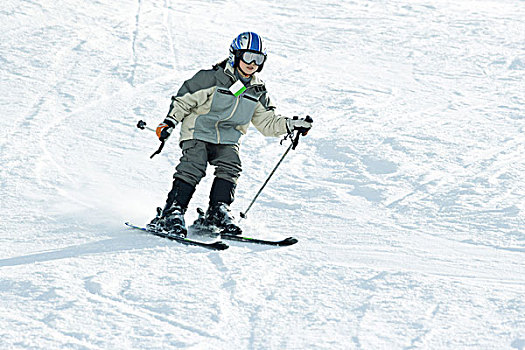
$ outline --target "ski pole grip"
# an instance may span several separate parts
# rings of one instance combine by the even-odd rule
[[[306,136],[308,134],[309,130],[310,129],[303,129],[301,132],[300,130],[301,136]],[[313,120],[308,114],[305,118],[305,121],[311,123],[313,122]]]
[[[292,150],[295,150],[299,142],[299,137],[302,136],[306,136],[308,133],[309,129],[303,128],[298,128],[297,131],[297,133],[295,137],[292,142]],[[311,123],[313,122],[313,120],[308,114],[305,118],[305,121]],[[298,117],[294,117],[294,119],[298,119]]]

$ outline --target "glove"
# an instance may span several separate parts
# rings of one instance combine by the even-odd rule
[[[164,141],[168,139],[175,127],[177,123],[175,120],[166,118],[163,122],[158,125],[156,129],[156,133],[160,141]]]
[[[288,132],[294,132],[292,131],[298,130],[304,137],[308,132],[312,126],[313,119],[309,116],[305,118],[300,118],[294,115],[293,119],[289,119],[289,117],[286,121],[286,126],[288,130]]]

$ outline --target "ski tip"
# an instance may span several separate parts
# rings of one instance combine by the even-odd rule
[[[145,228],[137,226],[129,222],[125,222],[124,224],[128,227],[137,229],[146,230]]]
[[[299,242],[298,241],[296,238],[292,237],[289,237],[285,239],[281,242],[282,247],[283,246],[288,246],[293,245]]]
[[[219,241],[213,244],[215,250],[225,250],[229,248],[229,245],[228,245],[221,241]]]

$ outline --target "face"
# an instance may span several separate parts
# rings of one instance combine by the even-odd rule
[[[240,60],[239,62],[239,66],[240,70],[248,75],[253,75],[258,69],[260,67],[253,62],[249,64],[246,64],[244,61]]]

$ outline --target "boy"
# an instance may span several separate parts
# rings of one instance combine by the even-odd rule
[[[239,139],[248,129],[250,122],[264,135],[277,137],[297,129],[308,130],[313,125],[303,119],[291,119],[278,116],[274,113],[275,108],[271,103],[264,84],[254,73],[261,71],[267,58],[266,50],[261,37],[254,32],[244,32],[237,36],[230,45],[229,58],[216,65],[211,70],[202,70],[184,83],[172,100],[168,115],[155,131],[162,142],[167,139],[177,124],[181,122],[181,132],[180,143],[182,150],[182,156],[175,172],[173,186],[164,207],[147,227],[185,237],[187,233],[184,216],[196,186],[206,174],[207,163],[215,166],[215,177],[210,194],[209,207],[204,217],[204,225],[215,226],[221,232],[236,234],[243,233],[230,213],[230,206],[233,202],[237,180],[242,170],[239,155]]]

